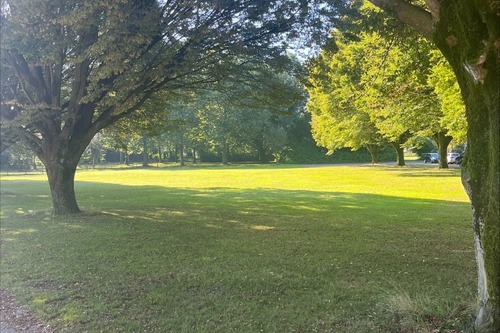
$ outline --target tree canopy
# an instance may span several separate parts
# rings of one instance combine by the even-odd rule
[[[285,48],[282,37],[292,32],[307,17],[308,1],[217,1],[197,0],[164,2],[131,0],[94,1],[4,0],[2,4],[1,26],[3,35],[1,49],[2,82],[1,89],[2,149],[13,142],[21,141],[35,153],[45,165],[50,183],[55,213],[61,214],[79,211],[74,192],[74,174],[80,157],[96,133],[135,112],[157,91],[177,92],[238,77],[241,68],[254,61],[272,63],[275,67],[281,64]]]
[[[376,154],[376,148],[384,141],[391,143],[398,154],[398,165],[404,165],[403,146],[409,146],[419,137],[429,137],[436,138],[442,156],[446,156],[446,150],[449,140],[447,134],[451,125],[464,122],[464,114],[456,111],[451,115],[448,111],[446,121],[441,120],[449,106],[441,105],[445,97],[439,95],[447,91],[448,84],[453,84],[453,76],[448,77],[449,82],[435,74],[433,64],[430,57],[436,62],[444,61],[435,51],[430,43],[410,32],[398,35],[387,23],[381,22],[376,31],[334,32],[332,38],[333,49],[326,49],[312,62],[308,89],[310,97],[308,108],[312,114],[312,126],[314,137],[319,144],[331,150],[343,147],[359,148],[363,145]],[[461,100],[448,93],[446,103],[454,99],[455,105],[460,106]],[[365,6],[364,15],[369,17],[370,11],[374,13],[373,7]],[[447,167],[446,159],[441,159],[441,167]],[[430,84],[440,85],[441,89],[436,89]],[[440,67],[436,71],[446,71]],[[377,13],[379,18],[384,16]]]

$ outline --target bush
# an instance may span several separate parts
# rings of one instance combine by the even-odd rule
[[[421,158],[424,154],[432,152],[437,152],[438,148],[434,141],[428,138],[418,138],[416,141],[415,148],[412,150]]]
[[[327,155],[327,149],[304,144],[305,145],[298,145],[287,150],[285,154],[284,163],[301,164],[322,164],[333,163],[331,164],[340,163],[371,163],[371,156],[365,147],[353,152],[350,148],[342,148],[337,150],[331,155]],[[393,149],[388,144],[382,147],[379,153],[379,162],[396,161],[396,155]]]

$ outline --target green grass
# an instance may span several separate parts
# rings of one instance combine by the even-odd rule
[[[11,290],[41,318],[62,332],[434,332],[454,332],[467,326],[475,296],[475,274],[469,204],[460,183],[459,170],[440,170],[429,167],[358,166],[354,167],[233,166],[212,168],[181,168],[87,171],[78,171],[76,189],[79,202],[85,214],[57,219],[51,216],[48,186],[43,175],[10,174],[1,176],[1,287]]]

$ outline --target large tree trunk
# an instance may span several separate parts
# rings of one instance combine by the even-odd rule
[[[462,165],[462,179],[471,201],[473,216],[473,226],[478,276],[479,309],[476,320],[476,332],[500,332],[500,218],[499,209],[500,205],[499,182],[500,167],[499,154],[500,149],[499,144],[499,104],[498,95],[499,83],[498,76],[489,75],[489,79],[480,85],[476,85],[476,89],[470,89],[467,95],[467,116],[469,123],[468,142],[465,161]],[[474,84],[466,80],[462,79],[462,84]]]
[[[54,215],[62,215],[79,213],[80,211],[76,199],[74,185],[76,169],[81,156],[86,146],[83,142],[70,148],[66,145],[61,144],[57,138],[52,141],[48,142],[44,151],[39,151],[39,158],[45,166],[52,198],[53,210]]]
[[[442,2],[441,16],[436,34],[436,42],[451,64],[457,76],[466,106],[466,114],[468,122],[468,141],[465,162],[462,167],[464,184],[470,198],[473,212],[473,226],[476,258],[478,271],[478,284],[479,306],[475,324],[476,332],[500,332],[500,186],[499,182],[500,170],[500,148],[499,144],[500,128],[500,103],[499,99],[500,79],[500,60],[499,56],[500,42],[500,26],[498,22],[498,4],[494,8],[494,2],[482,1],[449,1]]]
[[[60,163],[57,161],[49,161],[45,166],[52,198],[53,210],[54,215],[62,215],[78,213],[80,212],[76,199],[74,187],[74,182],[77,164],[72,165],[67,163]]]
[[[500,14],[500,7],[497,0],[425,0],[431,13],[404,0],[369,0],[416,29],[422,34],[436,44],[450,63],[457,77],[466,106],[466,114],[468,122],[468,142],[466,154],[462,169],[464,186],[471,200],[475,249],[478,273],[478,291],[479,305],[475,326],[476,333],[500,333],[500,155],[500,26],[498,22]]]
[[[447,150],[452,138],[451,136],[447,136],[445,132],[439,132],[434,136],[438,146],[439,160],[439,168],[446,169],[450,166],[448,166],[447,157]]]
[[[390,143],[393,147],[397,155],[397,165],[400,166],[405,166],[404,149],[399,142],[390,142]]]

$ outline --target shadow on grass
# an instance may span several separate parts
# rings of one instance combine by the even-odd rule
[[[407,165],[403,167],[393,166],[377,166],[382,167],[385,171],[398,173],[397,177],[409,177],[411,178],[415,177],[446,178],[455,177],[461,173],[461,169],[457,168],[439,169],[436,167],[425,165]],[[403,173],[401,172],[402,168],[406,171]]]
[[[167,188],[159,186],[132,186],[86,182],[78,182],[76,186],[80,205],[83,211],[89,213],[104,213],[117,218],[141,220],[155,222],[187,221],[191,223],[207,222],[224,224],[228,221],[249,221],[253,218],[283,225],[293,221],[305,224],[309,222],[326,219],[350,221],[360,224],[379,223],[389,225],[419,224],[423,222],[448,223],[457,220],[467,222],[470,218],[469,204],[461,202],[397,197],[378,195],[341,192],[327,192],[300,190],[282,190],[262,188],[252,189],[237,189],[222,187],[205,188],[196,190],[184,188]],[[50,196],[44,193],[47,185],[34,183],[35,188],[22,187],[20,192],[15,187],[24,182],[17,180],[2,190],[2,217],[7,218],[21,215],[26,211],[32,215],[39,211],[46,212],[50,207]]]
[[[378,331],[390,332],[392,323],[383,317],[385,310],[375,310],[395,282],[412,296],[421,294],[436,301],[427,307],[434,313],[436,304],[461,304],[463,295],[468,298],[474,279],[472,249],[469,245],[470,211],[467,203],[338,192],[217,187],[198,190],[155,186],[131,186],[86,182],[77,182],[78,198],[84,213],[69,217],[52,217],[48,211],[51,198],[39,196],[48,189],[43,182],[34,182],[28,187],[5,183],[2,192],[2,255],[3,283],[9,288],[18,291],[58,327],[71,327],[73,331],[139,331],[141,327],[153,327],[151,331],[200,332],[220,331],[237,332],[274,331],[278,332],[307,331],[364,332]]]

